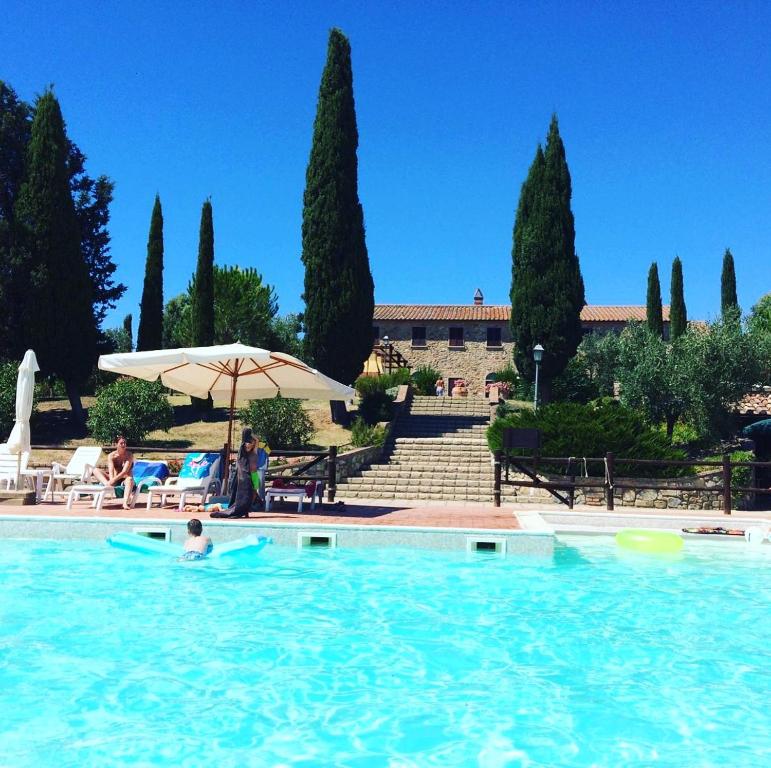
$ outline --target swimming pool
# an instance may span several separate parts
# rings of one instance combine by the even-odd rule
[[[771,752],[771,547],[688,542],[682,559],[666,561],[619,553],[609,537],[565,537],[551,557],[501,557],[400,549],[298,551],[273,546],[251,561],[197,565],[116,551],[96,542],[4,541],[0,554],[0,724],[0,764],[10,766],[155,765],[280,766],[650,766],[756,766],[768,763]]]

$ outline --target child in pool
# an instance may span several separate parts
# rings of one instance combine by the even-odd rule
[[[186,560],[200,560],[204,558],[210,553],[213,548],[212,542],[209,537],[202,534],[202,524],[200,520],[193,518],[188,522],[187,527],[189,535],[184,545],[184,552],[181,559]]]

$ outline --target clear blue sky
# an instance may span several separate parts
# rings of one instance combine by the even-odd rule
[[[339,26],[351,40],[359,134],[359,181],[378,303],[467,303],[480,286],[488,303],[508,303],[512,227],[521,184],[554,111],[558,116],[572,176],[576,239],[589,304],[645,303],[647,267],[657,259],[667,303],[672,258],[681,256],[689,317],[713,318],[719,310],[719,278],[724,248],[731,247],[736,263],[740,303],[746,311],[771,285],[768,266],[771,255],[771,45],[771,5],[765,2],[621,3],[455,2],[149,2],[4,0],[0,32],[0,74],[28,101],[53,82],[72,137],[87,155],[90,174],[108,174],[116,183],[111,225],[113,258],[129,291],[105,324],[116,326],[128,311],[138,317],[150,214],[155,193],[161,194],[165,219],[165,299],[183,291],[195,266],[201,203],[210,195],[214,206],[216,262],[256,267],[277,291],[281,313],[302,310],[301,219],[304,178],[329,28]]]

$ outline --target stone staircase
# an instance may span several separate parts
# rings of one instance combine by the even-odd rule
[[[383,462],[366,466],[357,474],[342,481],[338,486],[338,493],[343,498],[402,499],[427,499],[452,502],[493,502],[493,468],[485,437],[490,415],[490,406],[485,398],[463,398],[414,396],[408,412],[402,415],[386,448]]]

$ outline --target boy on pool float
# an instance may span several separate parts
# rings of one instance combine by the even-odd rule
[[[184,551],[180,559],[189,561],[202,560],[212,551],[213,547],[212,543],[209,537],[202,534],[202,524],[200,520],[194,518],[187,523],[188,537],[184,544]]]

